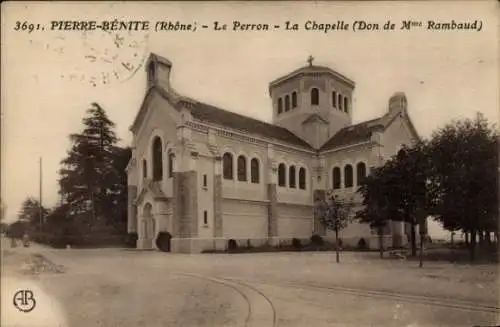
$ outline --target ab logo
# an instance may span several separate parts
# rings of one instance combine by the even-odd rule
[[[33,292],[30,290],[19,290],[14,294],[13,301],[14,306],[19,310],[23,312],[27,313],[31,311],[35,308],[36,304],[36,300],[35,300]]]

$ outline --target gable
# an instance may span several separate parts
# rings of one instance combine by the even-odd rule
[[[161,97],[157,97],[148,103],[144,116],[141,120],[141,125],[137,127],[135,134],[135,154],[137,158],[148,157],[149,143],[154,132],[161,137],[164,147],[169,141],[172,142],[177,138],[177,121],[180,114],[173,106]]]
[[[383,117],[375,119],[349,126],[343,128],[330,138],[320,149],[320,151],[325,151],[337,148],[356,144],[370,141],[372,134],[379,131],[384,130]]]
[[[179,111],[177,104],[178,100],[174,95],[164,91],[160,88],[154,85],[147,90],[138,112],[130,128],[129,129],[135,134],[140,128],[148,112],[151,107],[151,102],[160,97],[157,96],[160,95],[162,99],[166,100],[171,108],[176,109],[174,110]]]
[[[416,133],[416,132],[411,121],[407,116],[403,116],[398,114],[390,120],[388,124],[381,135],[380,140],[382,146],[381,150],[382,152],[381,154],[386,158],[390,158],[398,152],[402,145],[410,145],[420,138]]]
[[[328,121],[321,117],[321,116],[317,114],[313,114],[309,116],[301,123],[304,125],[310,123],[316,122],[317,123],[323,123],[321,124],[327,125],[328,123]]]

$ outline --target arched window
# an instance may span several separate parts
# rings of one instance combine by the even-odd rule
[[[290,97],[291,96],[287,95],[285,97],[285,112],[289,111],[290,109]]]
[[[319,90],[316,88],[312,88],[310,93],[311,97],[311,105],[319,105]]]
[[[168,157],[168,169],[169,173],[168,173],[169,178],[173,177],[173,170],[175,154],[173,152],[169,152]]]
[[[290,166],[289,169],[289,187],[292,188],[296,188],[296,171],[295,166]]]
[[[223,156],[223,175],[224,179],[232,180],[233,178],[233,157],[231,153],[225,153]]]
[[[337,95],[336,91],[333,91],[332,94],[332,104],[333,108],[337,108]]]
[[[292,92],[292,108],[296,108],[297,106],[297,92],[293,91],[295,92]]]
[[[251,161],[251,182],[254,183],[259,183],[260,181],[259,170],[259,163],[258,159],[254,158]]]
[[[343,110],[342,105],[343,104],[342,99],[342,95],[338,94],[337,99],[338,97],[337,105],[338,103],[338,108],[339,110]]]
[[[332,179],[332,185],[333,189],[340,189],[341,185],[341,171],[339,167],[335,167],[333,168]]]
[[[303,190],[307,189],[306,188],[306,173],[305,168],[301,167],[299,170],[299,188]]]
[[[163,179],[163,163],[162,142],[160,138],[161,137],[155,137],[153,143],[152,155],[153,169],[153,181],[159,181]]]
[[[278,185],[282,187],[284,187],[286,183],[286,168],[284,164],[282,163],[280,163],[278,169]]]
[[[352,166],[348,164],[344,168],[344,185],[346,188],[354,186],[353,185],[353,170]]]
[[[357,172],[357,184],[360,186],[366,176],[366,167],[365,163],[361,162],[359,163],[358,163],[356,168]]]
[[[346,97],[344,97],[344,110],[347,114],[348,110],[348,98]]]
[[[238,181],[247,181],[247,171],[246,160],[245,156],[241,155],[240,155],[237,160],[237,173]]]
[[[147,163],[146,159],[143,159],[142,162],[142,166],[143,178],[147,178],[148,171],[147,167]]]
[[[278,114],[282,113],[283,109],[283,103],[282,98],[279,98],[278,101]]]

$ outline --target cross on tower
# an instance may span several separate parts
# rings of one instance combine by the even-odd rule
[[[310,55],[307,60],[309,64],[310,68],[312,65],[312,63],[314,59],[315,58]]]

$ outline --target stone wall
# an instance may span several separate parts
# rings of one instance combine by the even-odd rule
[[[197,200],[197,173],[194,171],[190,171],[186,172],[174,172],[173,181],[174,185],[173,210],[173,215],[174,219],[173,224],[173,228],[172,251],[177,252],[190,252],[190,243],[182,241],[183,238],[188,239],[197,236],[198,224],[198,220],[197,213],[198,209]]]
[[[128,201],[127,216],[128,220],[127,225],[127,229],[128,233],[132,233],[137,232],[137,208],[134,202],[137,196],[137,186],[129,185],[128,186]]]
[[[278,217],[277,208],[277,188],[276,184],[268,184],[268,196],[269,200],[268,209],[268,215],[267,219],[268,223],[268,237],[274,237],[278,235],[278,226],[277,221]]]

